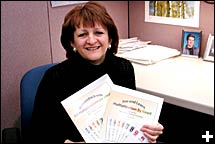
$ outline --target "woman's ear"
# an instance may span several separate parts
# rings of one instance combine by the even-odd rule
[[[110,39],[109,42],[110,46],[112,42],[112,39]]]
[[[71,41],[70,44],[73,48],[74,46],[74,45]]]
[[[73,43],[71,41],[70,43],[71,47],[72,47],[74,52],[78,51],[77,50]]]
[[[110,49],[111,47],[112,39],[109,40],[109,44],[108,48]]]

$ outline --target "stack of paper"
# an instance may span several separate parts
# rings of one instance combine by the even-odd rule
[[[130,51],[136,49],[145,47],[147,44],[151,43],[151,41],[147,41],[145,42],[140,40],[139,41],[137,37],[132,37],[134,38],[122,39],[119,40],[118,53],[122,53]]]
[[[131,142],[134,143],[142,143],[149,142],[141,130],[140,132],[141,127],[145,124],[154,124],[158,122],[159,117],[161,110],[163,102],[163,98],[158,97],[144,93],[130,89],[113,84],[109,76],[106,73],[105,75],[88,85],[82,89],[61,102],[63,106],[81,134],[84,139],[86,143],[99,143],[104,142],[117,143],[115,142],[127,143]]]
[[[166,47],[165,46],[155,45],[146,45],[143,47],[138,49],[134,49],[123,53],[118,53],[117,56],[123,57],[132,61],[135,62],[147,65],[156,63],[162,60],[177,56],[178,56],[182,53],[181,52],[175,49]]]

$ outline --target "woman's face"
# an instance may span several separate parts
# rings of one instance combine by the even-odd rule
[[[71,44],[78,52],[83,58],[87,60],[91,63],[97,65],[101,64],[104,61],[106,52],[108,47],[110,43],[107,29],[104,27],[103,27],[97,23],[95,23],[95,27],[83,27],[83,25],[80,26],[80,28],[76,28],[76,30],[74,33],[74,43]]]

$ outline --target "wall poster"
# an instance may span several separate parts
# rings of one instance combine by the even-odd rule
[[[174,25],[186,26],[193,27],[199,27],[199,19],[200,5],[200,1],[145,1],[145,22],[150,22],[167,24]]]

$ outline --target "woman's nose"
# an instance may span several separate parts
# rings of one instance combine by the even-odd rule
[[[96,38],[93,34],[89,34],[87,41],[87,43],[92,44],[94,44],[96,42]]]

